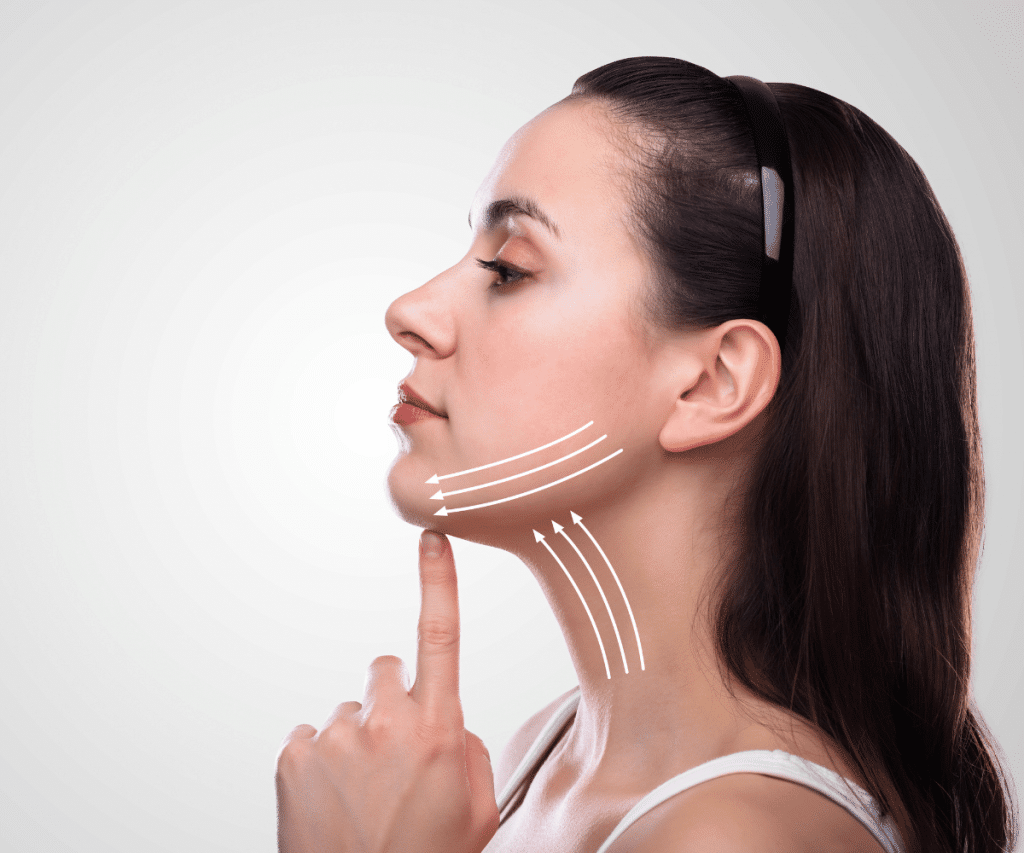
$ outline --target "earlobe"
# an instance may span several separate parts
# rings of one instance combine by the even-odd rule
[[[668,452],[682,452],[721,441],[739,432],[763,411],[774,394],[780,374],[781,358],[777,340],[764,324],[754,320],[734,320],[708,330],[687,349],[687,357],[681,358],[674,402],[659,436],[659,442]]]

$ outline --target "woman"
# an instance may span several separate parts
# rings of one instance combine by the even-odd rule
[[[721,77],[680,59],[641,57],[610,63],[579,78],[570,94],[512,136],[472,201],[470,251],[457,264],[390,305],[386,327],[416,357],[393,416],[403,446],[387,478],[397,512],[411,524],[507,550],[521,558],[540,583],[564,632],[580,684],[526,721],[493,768],[479,739],[464,730],[458,698],[458,620],[453,557],[445,541],[424,533],[420,564],[423,594],[416,680],[411,689],[401,660],[383,656],[372,663],[364,701],[342,704],[321,731],[301,725],[285,741],[277,767],[282,851],[680,851],[815,850],[998,851],[1012,846],[1013,800],[969,695],[970,593],[982,527],[983,485],[969,292],[955,239],[919,167],[880,126],[850,105],[807,87]]]

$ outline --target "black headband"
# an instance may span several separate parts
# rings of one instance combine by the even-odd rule
[[[761,182],[763,205],[764,249],[758,305],[763,321],[778,338],[780,349],[784,349],[791,298],[793,262],[794,194],[789,145],[780,109],[772,91],[763,81],[747,76],[724,77],[736,86],[742,96],[753,132]]]

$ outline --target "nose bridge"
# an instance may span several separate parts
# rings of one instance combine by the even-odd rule
[[[455,275],[453,267],[394,300],[385,312],[385,324],[392,337],[402,346],[415,355],[426,354],[431,351],[439,357],[447,357],[455,347],[455,326],[454,307],[451,303],[451,277]]]

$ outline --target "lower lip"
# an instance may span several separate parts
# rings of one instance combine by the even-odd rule
[[[390,421],[397,425],[406,425],[427,419],[440,420],[445,419],[440,416],[408,403],[400,403],[391,410],[390,417]]]

